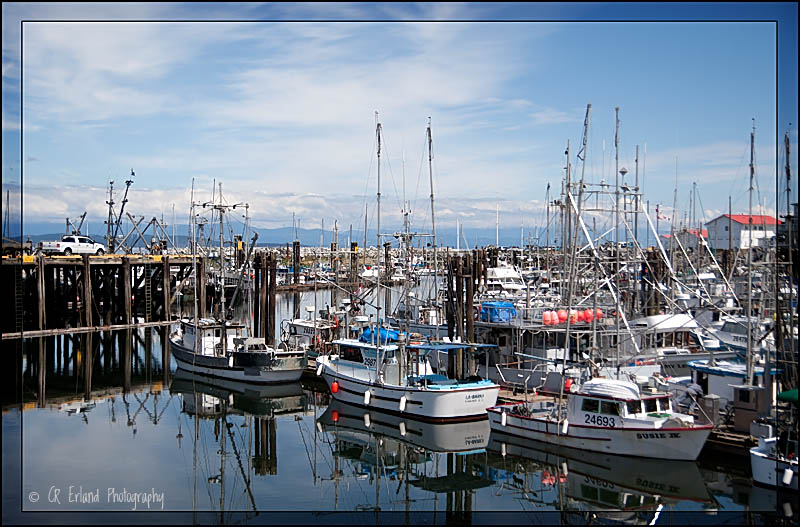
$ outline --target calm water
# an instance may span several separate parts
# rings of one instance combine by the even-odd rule
[[[174,360],[163,366],[162,341],[164,330],[113,333],[26,340],[20,366],[23,373],[23,410],[13,406],[3,409],[3,451],[4,523],[24,521],[108,521],[111,516],[96,511],[182,511],[159,521],[230,523],[290,521],[349,523],[443,523],[453,521],[494,522],[498,512],[506,523],[651,523],[735,523],[772,521],[759,511],[775,511],[780,504],[775,493],[751,485],[747,457],[723,462],[704,457],[697,463],[658,462],[610,456],[548,450],[547,445],[524,444],[490,432],[488,421],[444,425],[424,424],[336,403],[313,381],[267,389],[209,380],[176,370]],[[274,516],[273,511],[303,511],[309,516]],[[291,315],[292,304],[281,300],[282,317]],[[126,516],[126,521],[154,521],[152,516]],[[313,306],[313,294],[303,294],[300,302]],[[17,344],[4,340],[6,358]],[[60,514],[33,514],[53,510]]]

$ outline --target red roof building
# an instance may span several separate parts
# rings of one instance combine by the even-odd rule
[[[755,225],[779,225],[783,223],[772,216],[761,215],[752,215],[752,223]],[[740,214],[731,215],[725,214],[721,218],[729,218],[733,221],[745,225],[749,224],[748,215]]]
[[[767,246],[775,235],[776,228],[783,223],[774,216],[758,215],[752,215],[752,230],[750,226],[750,216],[745,214],[724,214],[706,223],[707,230],[711,238],[706,238],[713,249],[744,249],[750,246]]]

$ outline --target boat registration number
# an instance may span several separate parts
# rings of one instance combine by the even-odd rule
[[[375,366],[376,362],[376,359],[372,358],[364,358],[363,362],[365,365],[366,366],[370,368]]]
[[[597,426],[612,427],[616,427],[615,418],[601,415],[589,414],[585,414],[585,424],[592,424]]]

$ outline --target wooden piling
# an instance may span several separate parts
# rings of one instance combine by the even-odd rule
[[[465,277],[466,294],[465,303],[466,342],[475,342],[474,321],[475,320],[473,303],[474,285],[473,263],[471,253],[466,253],[465,270],[468,274]],[[476,373],[475,362],[474,348],[471,348],[468,357],[468,366],[467,375],[471,376]]]
[[[271,256],[269,264],[269,280],[268,301],[267,305],[268,309],[268,318],[267,333],[266,337],[269,344],[275,344],[275,333],[276,329],[275,318],[277,309],[276,300],[277,272],[277,257]]]
[[[269,261],[272,257],[266,257],[266,255],[262,255],[260,269],[259,300],[257,303],[259,306],[259,336],[266,339],[268,328],[268,321],[267,319],[269,311],[268,293],[269,289]]]
[[[83,292],[82,296],[84,316],[84,322],[86,326],[94,326],[92,303],[91,270],[89,255],[83,255],[83,269],[82,278]]]
[[[123,323],[128,324],[132,322],[132,314],[131,303],[132,299],[131,286],[131,270],[130,259],[128,256],[124,256],[122,260],[122,277],[123,309]]]
[[[292,246],[292,256],[293,278],[293,284],[299,284],[300,266],[300,243],[298,240],[294,240]]]
[[[41,253],[36,259],[37,267],[37,271],[38,315],[38,329],[46,329],[46,307],[45,303],[46,299],[45,274],[44,263],[44,257]]]

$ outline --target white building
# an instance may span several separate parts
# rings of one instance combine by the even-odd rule
[[[777,226],[782,223],[773,216],[752,215],[752,234],[749,228],[749,215],[737,214],[732,215],[724,214],[706,223],[710,246],[713,250],[746,249],[750,246],[751,238],[753,247],[767,244],[770,238],[775,236]],[[728,244],[730,240],[732,247]]]

